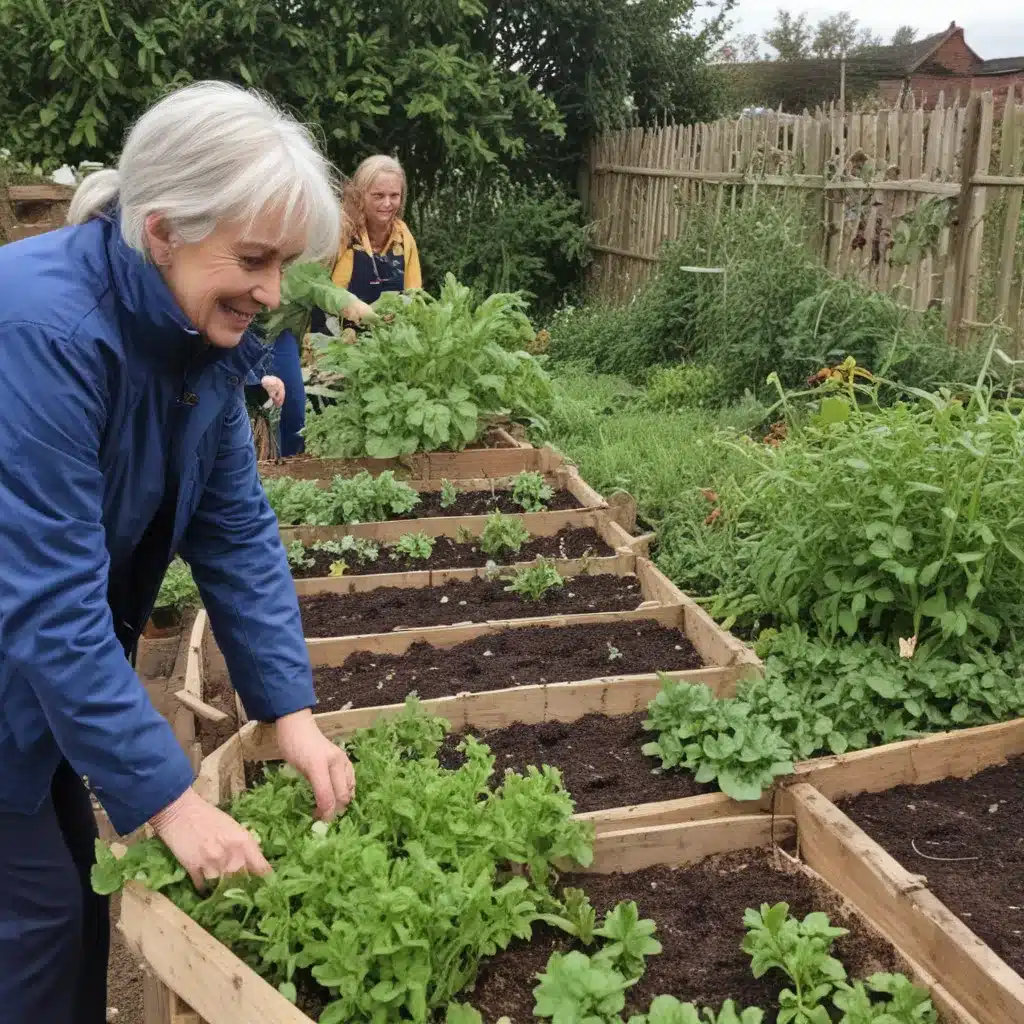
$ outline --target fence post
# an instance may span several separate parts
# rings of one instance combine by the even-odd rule
[[[947,338],[950,344],[962,344],[964,334],[963,323],[968,288],[970,287],[969,254],[972,232],[973,199],[975,190],[972,181],[977,169],[981,124],[981,101],[978,92],[972,92],[968,101],[965,132],[960,157],[960,169],[961,181],[951,248],[954,265],[954,280],[947,332]]]

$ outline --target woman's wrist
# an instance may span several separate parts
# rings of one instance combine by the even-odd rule
[[[158,834],[186,814],[196,801],[202,799],[189,787],[177,798],[166,806],[149,820],[149,824]]]

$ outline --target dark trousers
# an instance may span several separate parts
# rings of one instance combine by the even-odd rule
[[[97,829],[87,789],[66,761],[61,763],[54,776],[49,797],[34,815],[0,812],[0,1020],[8,1024],[104,1024],[106,1017],[106,982],[109,947],[109,901],[92,893],[90,878]]]

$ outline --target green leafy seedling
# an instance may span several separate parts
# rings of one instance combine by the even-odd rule
[[[451,508],[456,502],[460,493],[457,487],[450,481],[446,479],[442,479],[442,484],[440,494],[440,504],[443,509]]]
[[[548,503],[554,496],[554,489],[546,483],[542,474],[538,472],[523,471],[514,478],[512,495],[514,501],[527,512],[539,512],[544,511]]]
[[[504,588],[506,592],[514,593],[527,600],[535,602],[539,601],[547,594],[564,586],[565,580],[550,559],[540,559],[535,565],[522,568],[510,575],[503,577],[509,584]]]
[[[511,554],[517,554],[530,539],[529,531],[518,518],[495,511],[489,515],[480,538],[480,549],[486,554],[496,557]]]
[[[613,940],[601,949],[596,958],[612,965],[627,977],[637,979],[644,973],[646,956],[661,954],[662,948],[661,943],[653,937],[656,930],[655,921],[648,919],[640,919],[637,904],[632,901],[623,901],[607,914],[601,927],[595,930],[594,935]]]
[[[403,535],[392,547],[392,558],[402,557],[412,560],[424,561],[430,558],[435,545],[435,539],[422,533],[411,533]]]

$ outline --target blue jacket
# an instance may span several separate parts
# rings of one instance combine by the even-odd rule
[[[158,271],[123,243],[116,221],[98,219],[0,247],[0,811],[31,813],[42,804],[61,756],[87,781],[120,833],[129,833],[186,790],[193,778],[189,762],[165,720],[156,712],[126,655],[145,625],[171,554],[178,551],[189,562],[232,677],[251,718],[269,721],[316,703],[296,595],[275,518],[262,491],[243,394],[244,379],[267,355],[257,337],[248,334],[234,351],[204,346],[174,301]],[[166,529],[154,539],[146,530],[162,508]]]

